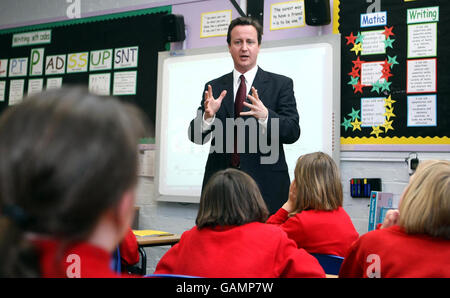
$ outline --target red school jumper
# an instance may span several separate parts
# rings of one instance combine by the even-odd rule
[[[361,236],[352,246],[342,265],[339,273],[339,277],[365,278],[374,273],[377,268],[376,259],[379,259],[379,276],[383,278],[405,277],[412,278],[429,278],[433,277],[442,278],[450,278],[450,240],[441,239],[421,234],[407,234],[403,228],[399,226],[393,226],[388,228],[372,231]]]
[[[40,255],[40,276],[46,278],[56,278],[79,277],[75,275],[78,271],[81,278],[106,278],[131,277],[131,275],[120,275],[111,269],[112,254],[101,248],[85,242],[75,244],[68,247],[61,255],[61,242],[53,239],[38,239],[33,241]]]
[[[121,264],[123,269],[124,269],[128,266],[133,265],[138,263],[140,258],[139,253],[138,247],[138,243],[136,237],[133,232],[131,228],[130,228],[119,245],[120,254],[121,258]]]
[[[289,238],[294,240],[299,248],[302,248],[311,253],[329,254],[344,257],[353,242],[358,239],[359,235],[354,227],[350,218],[343,208],[339,207],[338,209],[331,211],[309,210],[303,211],[289,218],[287,211],[281,208],[273,215],[268,219],[267,223],[271,224],[280,225],[283,230],[287,233]]]
[[[302,249],[298,249],[293,241],[287,238],[286,234],[278,227],[256,222],[237,226],[231,226],[211,228],[207,227],[200,229],[194,227],[190,230],[183,233],[179,242],[170,249],[161,259],[156,268],[155,274],[176,274],[212,278],[266,278],[289,277],[325,277],[324,271],[315,258]]]

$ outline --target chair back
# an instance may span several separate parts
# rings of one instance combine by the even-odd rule
[[[344,258],[339,256],[333,255],[320,254],[316,253],[312,253],[312,254],[318,261],[324,270],[326,274],[329,274],[338,275],[341,266],[344,259]]]
[[[113,270],[114,271],[120,274],[121,272],[121,261],[120,250],[118,246],[112,256],[111,266]]]

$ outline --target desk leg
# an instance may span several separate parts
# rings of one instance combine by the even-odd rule
[[[140,246],[138,248],[141,260],[141,275],[146,275],[147,259],[146,253],[144,248]]]

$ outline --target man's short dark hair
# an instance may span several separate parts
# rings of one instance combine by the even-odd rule
[[[249,17],[240,17],[233,20],[228,27],[227,40],[228,45],[232,44],[231,43],[231,32],[234,27],[240,25],[249,25],[253,26],[256,29],[257,33],[258,43],[260,46],[262,40],[263,28],[259,22],[255,19],[253,19]]]

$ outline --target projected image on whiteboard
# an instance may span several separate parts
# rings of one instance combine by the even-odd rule
[[[160,75],[158,103],[157,144],[159,149],[157,155],[157,191],[163,201],[165,196],[172,197],[182,196],[199,198],[206,161],[211,144],[197,145],[189,141],[187,131],[190,122],[194,117],[203,95],[204,84],[209,81],[233,70],[233,60],[225,47],[222,51],[211,53],[173,57],[169,56],[159,66]],[[258,59],[258,66],[267,71],[285,75],[293,79],[295,96],[300,117],[301,136],[296,143],[289,145],[284,145],[290,175],[292,180],[296,161],[301,154],[317,151],[323,151],[333,156],[333,109],[337,108],[333,104],[333,49],[330,43],[323,43],[269,47],[262,47]]]

